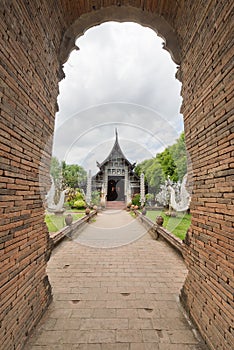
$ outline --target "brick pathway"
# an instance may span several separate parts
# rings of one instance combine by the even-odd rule
[[[53,253],[48,265],[48,273],[53,289],[54,300],[35,331],[30,338],[25,350],[140,350],[198,350],[203,349],[186,319],[178,302],[179,292],[186,275],[186,269],[182,259],[176,252],[163,241],[153,241],[146,233],[143,237],[130,244],[109,249],[94,248],[73,241],[65,240]],[[119,233],[124,231],[132,238],[132,233],[128,225],[132,219],[125,211],[114,215],[99,215],[97,221],[88,227],[89,240],[92,230],[105,226],[105,233],[103,237],[99,230],[98,240],[102,240],[108,230],[116,229],[119,217]],[[137,235],[145,229],[135,220],[133,224]],[[85,237],[86,228],[81,236]]]

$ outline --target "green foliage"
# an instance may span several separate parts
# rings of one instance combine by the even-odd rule
[[[177,182],[178,180],[182,181],[183,178],[187,171],[187,157],[185,143],[184,132],[182,132],[180,136],[177,140],[173,145],[166,148],[159,156],[165,179],[169,176],[170,178],[173,182]]]
[[[149,159],[145,160],[144,161],[136,165],[135,169],[134,170],[136,174],[140,177],[141,173],[145,173],[145,170],[153,164],[154,160],[154,158]]]
[[[68,165],[63,161],[62,164],[62,172],[64,184],[65,187],[75,188],[82,187],[86,184],[87,175],[85,170],[80,166],[76,164]]]
[[[129,213],[135,220],[136,216],[136,215],[134,211],[130,211]]]
[[[147,168],[145,173],[147,182],[152,193],[153,192],[158,192],[158,191],[160,188],[160,186],[163,182],[163,173],[161,165],[158,158],[156,156],[153,160],[152,164]]]
[[[139,177],[141,173],[145,173],[145,180],[149,186],[150,192],[157,193],[160,188],[160,186],[163,182],[163,174],[161,165],[158,158],[156,157],[144,161],[136,166],[135,171]]]
[[[184,132],[182,132],[179,138],[174,145],[170,147],[170,151],[175,163],[179,180],[182,181],[183,178],[187,171],[187,155],[185,143],[185,139]]]
[[[169,147],[168,147],[161,153],[158,156],[159,161],[161,165],[164,177],[166,179],[169,177],[173,182],[177,182],[178,180],[178,176],[176,167],[175,162],[170,151]]]
[[[84,196],[80,190],[78,190],[70,189],[68,193],[67,201],[70,207],[72,208],[81,209],[86,207],[85,199]]]
[[[59,161],[56,157],[52,157],[51,160],[51,164],[50,173],[53,178],[55,186],[55,201],[56,203],[58,199],[62,190],[68,187],[72,188],[76,188],[84,186],[86,183],[86,171],[80,166],[76,164],[68,165],[67,165],[65,161],[59,162]],[[77,196],[76,200],[82,199],[83,201],[83,196],[81,195],[79,199]]]
[[[183,177],[187,171],[187,159],[185,143],[184,134],[183,132],[178,139],[173,145],[168,147],[162,152],[158,154],[153,158],[146,160],[139,164],[135,167],[135,171],[139,177],[142,172],[145,174],[145,179],[148,185],[150,192],[154,193],[158,193],[160,191],[160,187],[168,177],[174,182],[177,182],[178,180],[182,181]]]
[[[73,206],[73,208],[80,209],[84,209],[86,205],[85,201],[80,199],[81,200],[78,200],[74,201]]]
[[[146,194],[145,198],[146,196],[146,203],[149,204],[153,201],[154,201],[154,197],[155,197],[153,193],[150,193]]]
[[[140,194],[135,194],[132,199],[132,204],[135,205],[136,205],[140,207],[141,206],[140,199]]]
[[[96,190],[97,191],[92,191],[91,198],[91,202],[95,205],[99,205],[100,203],[100,192]]]

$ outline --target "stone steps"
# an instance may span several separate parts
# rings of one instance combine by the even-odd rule
[[[125,201],[107,201],[106,204],[106,209],[118,210],[125,209],[126,206]]]

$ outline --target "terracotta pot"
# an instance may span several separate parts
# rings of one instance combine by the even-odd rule
[[[156,221],[156,223],[160,226],[162,226],[164,221],[163,217],[161,216],[157,216]]]
[[[147,212],[145,208],[143,208],[142,211],[142,215],[146,215]]]
[[[65,222],[67,226],[70,226],[72,224],[73,220],[73,218],[71,214],[67,214],[65,218]]]
[[[89,209],[91,208],[86,208],[85,213],[87,215],[89,215],[91,210]]]

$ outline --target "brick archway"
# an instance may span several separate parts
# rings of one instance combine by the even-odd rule
[[[193,163],[193,194],[191,211],[193,216],[192,224],[186,243],[185,258],[189,272],[182,293],[182,300],[211,349],[231,349],[233,345],[232,313],[233,293],[233,265],[231,259],[233,239],[232,214],[232,148],[233,136],[232,129],[233,86],[230,75],[233,70],[232,55],[233,45],[230,32],[232,20],[233,6],[228,1],[174,2],[150,0],[71,1],[67,0],[26,2],[22,0],[4,0],[1,9],[1,81],[1,166],[0,170],[1,182],[0,194],[1,236],[1,338],[4,349],[22,348],[25,340],[42,315],[51,299],[50,287],[46,275],[46,263],[49,253],[49,239],[44,220],[43,195],[39,181],[39,167],[45,179],[48,173],[51,146],[46,143],[53,133],[54,119],[58,89],[58,82],[61,78],[61,66],[74,44],[74,38],[91,26],[109,20],[131,20],[155,29],[165,38],[167,47],[180,67],[178,75],[183,85],[182,91],[183,101],[182,111],[184,118],[187,147]]]
[[[91,27],[95,26],[107,21],[128,22],[128,21],[135,22],[144,26],[146,26],[152,29],[165,40],[164,49],[168,50],[173,60],[176,64],[180,64],[181,60],[180,45],[175,31],[171,25],[167,22],[163,16],[160,16],[156,11],[155,13],[142,11],[141,7],[119,6],[112,6],[108,7],[103,7],[96,11],[90,12],[82,15],[74,21],[70,27],[66,31],[63,36],[60,50],[59,59],[62,64],[66,61],[72,49],[76,49],[75,40]]]

